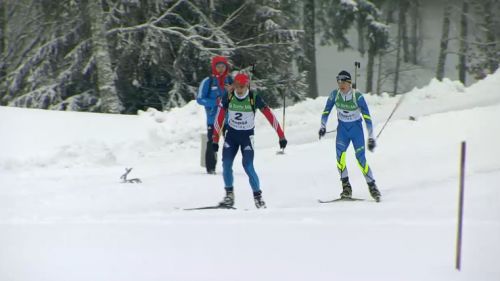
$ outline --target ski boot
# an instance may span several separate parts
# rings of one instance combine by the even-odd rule
[[[349,178],[347,177],[341,179],[342,183],[342,186],[343,190],[340,195],[341,198],[344,199],[348,199],[352,198],[352,188],[349,182]]]
[[[266,208],[268,207],[266,205],[262,198],[262,192],[263,191],[253,192],[255,205],[257,209]]]
[[[380,202],[381,193],[380,192],[377,187],[375,183],[375,181],[373,181],[369,183],[368,184],[370,194],[376,202]]]
[[[222,201],[219,204],[220,207],[231,208],[233,207],[234,203],[234,195],[233,190],[227,190],[226,188],[226,194]]]

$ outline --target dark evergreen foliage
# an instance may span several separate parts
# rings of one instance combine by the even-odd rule
[[[274,1],[224,1],[213,0],[215,11],[208,6],[211,1],[197,0],[160,1],[142,0],[86,0],[36,1],[22,0],[5,2],[0,7],[0,25],[9,27],[6,35],[1,27],[2,64],[0,68],[0,100],[3,105],[63,110],[110,112],[110,108],[119,108],[121,113],[132,113],[151,107],[162,110],[183,105],[194,98],[201,80],[210,74],[210,58],[215,55],[227,55],[237,69],[256,64],[258,70],[254,76],[253,85],[260,90],[271,105],[276,106],[281,104],[281,94],[284,93],[295,101],[302,100],[305,94],[304,77],[293,66],[293,61],[302,54],[298,42],[301,31],[292,21],[296,20],[281,10],[280,2]],[[101,28],[104,32],[105,48],[111,66],[100,64],[97,44],[94,26],[90,21],[98,15],[103,15]],[[107,101],[101,92],[113,86],[113,91],[107,91]],[[291,12],[290,0],[282,5]],[[116,95],[116,101],[108,98],[110,93]],[[103,75],[109,68],[112,72],[107,77]],[[296,87],[289,87],[292,81]]]

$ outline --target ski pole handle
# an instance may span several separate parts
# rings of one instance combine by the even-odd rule
[[[358,77],[357,71],[360,67],[360,62],[356,61],[354,62],[355,70],[355,74],[353,88],[356,89],[357,89],[357,75]]]

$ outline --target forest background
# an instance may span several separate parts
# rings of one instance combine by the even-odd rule
[[[328,94],[336,86],[334,77],[342,68],[357,74],[358,89],[366,93],[397,95],[426,84],[434,77],[439,80],[449,78],[469,84],[498,69],[500,54],[500,1],[490,0],[413,0],[301,0],[58,0],[0,0],[0,105],[58,110],[135,114],[150,107],[166,110],[184,105],[196,96],[200,81],[210,74],[209,62],[213,55],[224,55],[230,58],[233,70],[252,74],[252,87],[259,90],[272,107],[291,104],[306,99]],[[354,69],[354,61],[362,62],[359,70]]]

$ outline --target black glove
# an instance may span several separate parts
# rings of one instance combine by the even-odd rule
[[[283,138],[279,140],[280,149],[282,149],[286,148],[287,144],[287,142],[286,138]]]
[[[320,128],[319,133],[319,139],[321,139],[326,133],[326,128]]]
[[[376,144],[375,139],[371,138],[369,138],[368,141],[368,150],[371,152],[373,152],[376,146]]]
[[[215,142],[212,143],[212,148],[215,153],[217,153],[219,149],[219,144]]]

